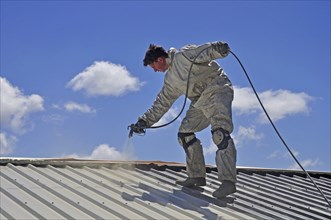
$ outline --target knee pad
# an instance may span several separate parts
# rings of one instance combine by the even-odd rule
[[[229,132],[221,128],[217,128],[211,131],[212,135],[213,142],[215,143],[218,148],[218,149],[222,150],[227,148],[228,146],[228,142],[231,138]]]
[[[183,146],[184,150],[188,150],[186,149],[195,142],[197,141],[197,139],[194,133],[185,133],[179,132],[178,135],[178,141],[181,146]]]

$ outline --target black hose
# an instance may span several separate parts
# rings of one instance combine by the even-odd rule
[[[252,82],[243,65],[238,57],[231,51],[230,52],[236,59],[239,63],[247,78],[253,90],[255,95],[259,102],[264,112],[267,117],[273,128],[284,145],[293,158],[296,162],[309,178],[323,197],[330,207],[331,207],[331,204],[326,197],[322,191],[317,185],[310,175],[309,174],[300,163],[292,152],[291,150],[286,143],[279,132],[271,118],[265,108],[259,96],[254,87]]]

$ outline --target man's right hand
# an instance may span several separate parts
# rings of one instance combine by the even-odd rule
[[[133,133],[142,134],[146,133],[145,132],[146,127],[147,129],[147,125],[145,121],[141,119],[140,119],[134,124],[132,124],[129,126],[130,130],[129,137],[132,137]]]

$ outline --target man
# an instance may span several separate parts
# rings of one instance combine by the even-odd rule
[[[189,107],[179,129],[178,136],[178,141],[185,151],[188,177],[183,181],[176,181],[176,183],[186,187],[202,186],[206,185],[206,172],[202,146],[200,140],[195,136],[195,132],[199,132],[211,125],[212,138],[217,147],[216,158],[216,163],[218,171],[218,177],[222,184],[213,194],[214,197],[221,198],[236,192],[236,150],[230,134],[233,130],[232,115],[231,107],[233,99],[233,88],[231,83],[224,71],[215,61],[215,59],[226,57],[230,51],[228,44],[221,42],[212,42],[200,46],[190,45],[183,47],[178,51],[172,47],[167,53],[163,47],[151,44],[146,52],[144,60],[144,66],[150,66],[155,71],[166,72],[163,86],[152,106],[147,112],[140,117],[135,125],[136,130],[134,131],[139,133],[142,129],[150,127],[158,121],[170,108],[175,101],[182,95],[186,95],[188,76],[189,78],[189,86],[187,97],[191,102]]]

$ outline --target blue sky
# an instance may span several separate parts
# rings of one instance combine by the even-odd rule
[[[92,159],[136,160],[153,160],[185,162],[185,155],[176,138],[180,120],[165,128],[147,131],[146,135],[128,140],[127,126],[132,123],[149,108],[162,86],[163,75],[143,66],[142,59],[149,44],[154,43],[168,48],[172,47],[179,48],[187,44],[201,44],[213,41],[226,41],[242,61],[266,107],[283,137],[305,168],[309,170],[330,171],[330,1],[119,1],[1,1],[1,153],[2,157],[72,157]],[[295,164],[265,118],[237,61],[230,54],[227,58],[218,60],[235,86],[235,99],[233,104],[234,136],[238,152],[238,166],[290,169],[299,169]],[[214,165],[215,147],[211,141],[210,127],[197,134],[203,143],[206,162]],[[183,103],[183,96],[172,107],[161,121],[168,121],[178,113]]]

